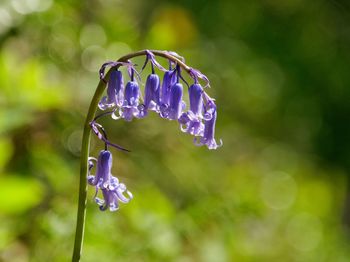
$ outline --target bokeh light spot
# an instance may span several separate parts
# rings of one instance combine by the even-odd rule
[[[46,10],[50,8],[52,4],[52,0],[12,0],[11,3],[15,11],[21,14],[28,14],[34,12],[46,11]]]
[[[88,47],[84,50],[81,56],[81,59],[83,67],[87,70],[91,72],[97,72],[102,64],[106,59],[105,54],[105,50],[101,47],[96,45]]]
[[[263,178],[261,185],[261,196],[265,204],[269,207],[276,210],[285,209],[289,208],[294,202],[296,197],[297,191],[297,186],[294,180],[291,176],[286,173],[282,172],[276,172],[269,174]]]
[[[68,149],[74,154],[78,156],[80,153],[81,148],[82,132],[83,134],[82,130],[75,130],[70,134],[68,138],[67,145]]]
[[[97,24],[88,24],[83,27],[80,33],[80,43],[82,47],[86,47],[90,46],[95,45],[103,46],[106,43],[107,39],[104,29],[99,25]]]
[[[107,57],[113,60],[113,59],[117,60],[120,57],[126,54],[131,52],[132,49],[131,49],[129,45],[123,42],[114,42],[107,47],[106,52],[106,57]]]
[[[6,31],[12,24],[12,17],[10,13],[5,9],[4,8],[0,8],[0,34]]]
[[[286,236],[289,243],[296,249],[300,251],[310,251],[316,248],[321,241],[323,237],[323,227],[321,221],[317,217],[312,215],[308,213],[302,213],[293,217],[288,224],[286,230]]]
[[[65,62],[69,61],[74,55],[76,50],[74,42],[68,37],[60,34],[61,35],[56,35],[52,36],[50,43],[49,50],[50,57],[54,60],[61,60]]]
[[[189,45],[194,42],[197,36],[197,30],[193,22],[190,14],[185,10],[176,6],[171,8],[166,8],[157,10],[153,25],[151,27],[147,40],[152,48],[169,49],[174,49],[183,47]]]
[[[220,240],[216,238],[211,238],[213,239],[204,240],[201,246],[201,259],[200,261],[206,262],[217,261],[215,262],[227,261],[227,253],[223,244]]]

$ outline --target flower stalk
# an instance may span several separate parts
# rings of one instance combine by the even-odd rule
[[[114,62],[108,62],[103,65],[100,71],[100,80],[90,104],[84,125],[81,150],[80,175],[77,220],[73,253],[72,262],[80,261],[82,249],[84,234],[86,212],[88,179],[89,171],[89,157],[91,134],[92,129],[96,135],[99,133],[95,115],[98,108],[101,107],[101,98],[105,90],[111,74],[121,66],[127,66],[133,76],[134,72],[133,66],[129,60],[138,56],[145,56],[151,62],[152,68],[152,72],[154,75],[154,66],[166,70],[155,60],[155,56],[166,58],[169,62],[171,68],[171,63],[177,66],[178,76],[182,78],[180,72],[180,68],[194,78],[196,85],[198,82],[198,78],[203,80],[207,85],[203,87],[209,86],[209,81],[203,74],[185,64],[183,58],[173,52],[153,50],[144,50],[128,54],[120,58]],[[191,121],[191,118],[186,115],[180,119],[180,110],[179,108],[182,98],[182,85],[179,83],[174,84],[171,88],[167,87],[168,94],[163,94],[161,98],[158,88],[160,84],[159,79],[150,87],[147,98],[146,109],[152,109],[151,103],[158,102],[161,100],[165,101],[169,100],[169,113],[171,119],[179,119],[179,120],[184,119],[182,124],[188,126],[186,130],[190,133],[195,133],[191,130],[196,130]],[[205,129],[208,134],[209,138],[200,142],[203,144],[210,144],[214,150],[217,146],[215,140],[212,143],[214,132],[210,129],[212,124]],[[215,116],[211,123],[215,124],[216,114],[216,108],[210,107],[206,113]],[[118,148],[125,151],[128,151],[111,143],[109,144],[107,138],[102,136],[102,139],[105,143],[105,150],[107,150],[107,144]],[[118,104],[117,101],[104,100],[108,108],[110,104]],[[107,66],[111,66],[109,70],[105,75],[104,71]],[[169,84],[174,82],[170,76]],[[119,195],[119,199],[124,200],[123,196]],[[171,99],[163,97],[172,95]],[[208,96],[207,99],[214,103]],[[199,109],[195,113],[200,114]],[[156,90],[158,94],[153,94]],[[129,120],[125,116],[124,120]],[[171,103],[173,100],[174,106]]]
[[[100,81],[90,104],[84,126],[82,142],[81,153],[80,171],[79,184],[79,196],[78,203],[77,220],[72,262],[80,261],[81,256],[84,233],[85,221],[86,214],[87,192],[87,179],[89,167],[88,166],[88,160],[90,148],[91,132],[90,122],[94,119],[99,102],[102,95],[105,89],[106,85],[104,81]],[[106,76],[108,78],[108,72]]]

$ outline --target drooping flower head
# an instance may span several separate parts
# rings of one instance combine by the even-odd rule
[[[123,104],[119,110],[119,112],[118,110],[119,115],[114,114],[111,116],[115,119],[123,118],[126,121],[132,121],[133,117],[139,118],[140,116],[140,112],[138,106],[139,106],[140,94],[140,89],[138,83],[135,81],[129,81],[126,85],[125,89],[124,100]]]
[[[209,107],[211,108],[207,109],[210,110],[210,114],[211,118],[204,121],[204,129],[203,136],[200,137],[199,142],[197,138],[195,138],[195,144],[199,146],[204,145],[205,145],[210,149],[217,149],[217,148],[222,146],[222,140],[220,139],[218,144],[215,139],[215,126],[217,117],[217,113],[216,108]]]
[[[183,86],[181,83],[177,83],[173,85],[172,85],[170,89],[170,95],[168,113],[168,119],[173,120],[178,120],[182,112],[184,105],[182,98],[183,96]]]
[[[195,83],[189,87],[189,91],[190,109],[186,112],[181,115],[179,119],[179,123],[181,124],[181,130],[195,136],[203,136],[204,126],[202,122],[203,117],[202,113],[204,105],[203,104],[203,89],[199,83]]]
[[[153,73],[147,77],[147,79],[145,87],[145,92],[144,105],[146,110],[157,110],[159,104],[160,94],[160,81],[159,76]]]
[[[117,106],[118,105],[119,107],[123,99],[124,84],[122,72],[118,70],[114,70],[110,72],[110,77],[107,84],[107,96],[103,97],[99,104],[99,109],[103,110]]]
[[[189,95],[190,107],[190,111],[195,115],[199,117],[203,116],[202,115],[203,105],[203,100],[202,96],[203,92],[203,89],[200,84],[196,83],[194,84],[192,84],[189,88]]]
[[[106,150],[102,150],[99,155],[98,159],[92,158],[89,159],[89,173],[90,173],[94,165],[93,161],[97,161],[96,173],[95,176],[90,174],[87,179],[90,185],[95,186],[96,192],[94,197],[96,202],[100,207],[101,210],[109,209],[111,211],[116,211],[119,207],[118,202],[128,203],[133,197],[131,193],[127,190],[125,185],[123,183],[119,183],[119,180],[111,174],[112,162],[112,155],[110,151]],[[103,200],[97,196],[100,190],[103,196]],[[125,192],[128,196],[124,196]]]
[[[135,118],[143,118],[147,116],[149,109],[158,112],[161,117],[170,120],[175,120],[179,122],[181,130],[198,138],[196,144],[207,145],[210,150],[219,147],[213,146],[208,141],[208,132],[205,132],[211,124],[211,130],[215,131],[215,121],[217,114],[217,109],[214,100],[213,101],[203,89],[209,86],[209,81],[207,77],[198,70],[184,65],[184,58],[173,52],[169,51],[163,52],[167,55],[173,56],[175,60],[169,59],[169,70],[165,69],[157,60],[153,52],[145,50],[146,59],[141,71],[150,63],[152,73],[147,77],[144,94],[144,99],[142,102],[141,92],[138,84],[134,79],[134,73],[140,77],[133,65],[129,60],[125,65],[120,62],[109,62],[104,64],[100,70],[100,74],[103,78],[105,67],[109,65],[114,66],[127,66],[131,79],[125,87],[124,92],[122,90],[123,99],[122,103],[118,102],[118,96],[114,98],[118,91],[123,89],[123,86],[119,80],[120,88],[113,88],[116,82],[111,80],[115,78],[123,80],[121,75],[114,73],[117,72],[112,70],[108,84],[106,101],[102,100],[100,103],[115,104],[115,112],[111,115],[115,119],[123,119],[130,121]],[[183,86],[180,80],[188,86],[189,102],[189,108],[185,112],[186,104],[183,99]],[[181,73],[183,67],[188,74],[193,79],[194,83],[189,86]],[[159,78],[155,72],[155,68],[164,72],[163,80],[161,84]],[[204,88],[200,85],[200,81],[204,82]]]
[[[101,188],[106,188],[109,184],[111,175],[112,161],[112,154],[107,150],[102,150],[100,153],[97,161],[96,174],[95,176],[89,176],[88,179],[89,184],[92,185],[97,186]],[[93,165],[93,164],[90,160],[90,165],[94,166]]]
[[[125,91],[125,96],[124,105],[131,106],[136,106],[140,103],[139,102],[140,91],[138,83],[135,81],[129,81],[126,86]]]
[[[164,80],[162,90],[162,101],[160,109],[160,116],[167,119],[172,120],[178,120],[186,106],[186,104],[183,100],[183,86],[180,82],[180,79],[183,79],[181,75],[181,70],[179,66],[176,66],[174,70],[165,72]]]
[[[89,173],[92,169],[94,161],[97,162],[96,175],[88,175],[88,183],[96,189],[95,200],[102,210],[108,209],[112,211],[119,209],[119,202],[128,203],[133,196],[118,179],[111,174],[112,162],[112,156],[107,146],[112,146],[123,151],[130,151],[109,141],[106,133],[101,124],[96,122],[99,117],[111,114],[113,119],[123,119],[128,122],[135,119],[145,118],[150,110],[158,113],[162,119],[174,120],[180,124],[180,129],[184,132],[194,136],[194,143],[199,146],[204,145],[211,149],[216,149],[222,145],[221,138],[218,144],[215,138],[215,128],[217,117],[217,107],[214,100],[206,93],[205,88],[210,86],[208,78],[198,70],[187,66],[184,59],[174,52],[166,51],[162,52],[145,50],[137,53],[145,55],[146,59],[141,71],[149,64],[152,72],[147,77],[143,97],[139,86],[143,86],[140,73],[135,69],[135,65],[128,60],[132,56],[128,55],[119,60],[127,62],[116,61],[103,64],[100,70],[100,78],[107,86],[106,96],[101,99],[99,106],[100,110],[110,109],[96,117],[90,124],[93,131],[105,144],[105,149],[100,152],[98,159],[91,158],[89,165]],[[169,63],[169,68],[165,69],[157,60],[155,54],[167,58]],[[119,67],[127,67],[130,78],[124,88],[124,79]],[[183,82],[188,87],[189,105],[185,104]],[[190,86],[181,71],[187,73],[193,82]],[[156,70],[165,73],[161,82]],[[105,69],[107,65],[111,67],[111,72],[105,75]],[[96,197],[99,192],[102,198]]]
[[[170,89],[176,82],[176,75],[175,70],[169,70],[164,73],[164,75],[161,90],[161,97],[160,101],[163,106],[167,106],[169,105],[170,95]]]

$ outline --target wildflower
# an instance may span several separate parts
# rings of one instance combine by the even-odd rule
[[[171,120],[178,120],[182,112],[182,111],[185,107],[186,106],[182,99],[183,95],[183,87],[181,83],[177,83],[173,85],[172,85],[170,89],[170,94],[169,103],[168,114],[167,118]]]
[[[203,90],[200,84],[196,83],[189,87],[189,93],[190,107],[190,111],[195,115],[200,117],[202,116],[203,102],[202,96]]]
[[[109,208],[110,211],[116,211],[119,207],[119,202],[127,203],[133,198],[132,193],[128,191],[123,183],[119,183],[119,179],[111,175],[112,161],[112,154],[107,150],[102,150],[99,155],[98,159],[92,158],[89,159],[89,174],[93,166],[93,161],[97,161],[96,174],[95,176],[89,175],[87,179],[89,185],[95,186],[96,190],[95,199],[96,203],[100,206],[100,210],[105,210]],[[97,195],[99,190],[101,190],[103,197],[103,199],[98,198]],[[124,196],[125,192],[128,196]]]
[[[123,94],[124,84],[122,72],[121,72],[117,70],[112,70],[114,71],[111,71],[107,86],[107,96],[104,96],[101,100],[98,106],[101,110],[105,110],[105,109],[117,106],[118,104],[118,106],[122,105],[120,104],[123,98]]]
[[[197,146],[205,145],[209,148],[207,149],[217,149],[217,148],[222,146],[222,141],[220,138],[220,142],[218,145],[214,137],[215,133],[215,127],[217,115],[216,109],[211,113],[211,117],[209,120],[205,120],[204,126],[204,130],[203,135],[200,139],[197,136],[194,141]]]
[[[99,157],[97,161],[96,174],[96,176],[89,176],[88,179],[89,184],[92,185],[105,188],[109,185],[109,182],[111,174],[112,160],[112,156],[110,152],[106,150],[102,150],[104,151],[101,151]],[[93,165],[93,163],[90,159],[90,168],[88,169],[92,169]]]
[[[125,89],[124,100],[123,104],[119,110],[118,113],[120,114],[116,116],[116,112],[112,114],[112,118],[114,119],[118,119],[122,118],[126,120],[127,121],[131,121],[134,117],[138,118],[141,117],[139,107],[140,91],[138,83],[135,81],[129,81],[126,85]]]
[[[88,158],[88,174],[87,179],[85,172],[86,158],[89,148],[90,137],[86,125],[84,127],[80,182],[81,188],[87,183],[95,188],[94,200],[102,211],[106,210],[115,211],[119,209],[119,202],[128,203],[133,197],[124,184],[119,182],[118,178],[112,175],[111,171],[112,165],[112,156],[107,147],[111,146],[122,151],[130,151],[109,141],[105,129],[96,121],[103,116],[110,115],[115,119],[123,119],[130,122],[134,118],[141,118],[146,116],[149,110],[154,110],[163,118],[179,121],[181,130],[195,136],[194,143],[199,146],[205,145],[210,149],[215,149],[223,145],[221,138],[218,144],[215,138],[215,127],[217,116],[217,109],[214,100],[204,92],[204,88],[209,87],[209,79],[197,69],[192,68],[185,64],[184,58],[172,51],[143,50],[134,53],[128,54],[115,61],[109,61],[103,64],[99,71],[100,82],[90,105],[86,120],[92,131],[104,144],[104,149],[99,154],[98,158]],[[80,190],[79,197],[78,218],[73,258],[77,262],[80,258],[84,228],[86,195],[85,190]],[[145,98],[142,103],[142,94],[138,83],[142,83],[140,74],[147,64],[151,66],[152,72],[147,79],[144,92]],[[129,61],[134,57],[146,55],[146,61],[139,72],[135,69],[136,65]],[[182,82],[188,86],[189,98],[189,109],[185,113],[186,105],[183,99],[183,87]],[[131,80],[124,87],[123,74],[117,70],[121,67],[126,67]],[[169,68],[165,69],[156,59],[157,56],[165,58],[169,61]],[[161,88],[159,78],[155,73],[155,69],[165,72]],[[195,82],[190,87],[185,78],[181,73],[181,69]],[[106,84],[107,86],[107,93],[98,104],[98,100]],[[100,109],[105,111],[95,117],[97,104]],[[95,174],[91,173],[95,162],[97,164]],[[134,74],[136,78],[138,82],[134,81]],[[107,68],[111,70],[105,73]],[[200,86],[199,80],[204,86]]]
[[[148,76],[145,87],[145,95],[144,102],[145,110],[157,110],[159,104],[160,92],[160,83],[159,76],[153,73]]]
[[[133,118],[142,118],[147,116],[148,110],[153,110],[159,113],[160,117],[172,120],[176,120],[179,122],[181,131],[188,133],[196,137],[194,141],[196,145],[205,145],[210,149],[216,149],[222,145],[221,139],[218,144],[214,138],[217,113],[215,101],[203,89],[209,86],[209,79],[198,70],[190,67],[184,64],[184,58],[173,52],[169,51],[163,53],[174,57],[174,59],[168,59],[169,64],[169,68],[165,69],[156,59],[155,53],[149,50],[145,50],[146,59],[141,69],[141,73],[149,63],[151,67],[152,73],[147,77],[144,94],[144,102],[141,104],[141,92],[138,84],[134,79],[134,73],[141,82],[140,73],[135,69],[135,65],[129,60],[125,62],[107,62],[103,64],[100,70],[100,78],[104,80],[104,72],[107,65],[113,68],[108,82],[107,93],[107,97],[102,100],[100,104],[102,109],[116,103],[117,107],[112,114],[112,118],[117,119],[122,118],[130,122]],[[96,121],[90,124],[95,134],[108,145],[113,146],[120,150],[129,151],[111,142],[100,132],[104,130]],[[128,70],[131,80],[125,87],[123,99],[118,98],[118,94],[123,95],[123,86],[121,73],[113,67],[126,66]],[[183,112],[186,108],[186,104],[183,99],[183,86],[180,81],[184,82],[188,87],[189,99],[189,107],[187,111]],[[182,74],[183,69],[193,80],[195,83],[189,86]],[[158,76],[155,72],[155,68],[165,73],[160,88],[160,81]],[[203,87],[198,81],[204,82]]]
[[[161,95],[160,102],[164,105],[162,106],[167,106],[169,105],[170,93],[170,87],[176,83],[176,77],[175,70],[171,71],[170,69],[168,72],[167,70],[164,74],[161,91]]]
[[[189,111],[182,114],[179,119],[179,123],[181,124],[181,131],[186,132],[196,136],[200,136],[203,135],[204,126],[202,122],[203,116],[202,117],[203,104],[203,100],[202,96],[203,90],[200,84],[196,83],[189,87],[189,91],[190,109]]]

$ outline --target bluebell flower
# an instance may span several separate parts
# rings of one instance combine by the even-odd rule
[[[159,76],[153,73],[147,77],[147,79],[145,87],[145,93],[144,102],[145,110],[153,110],[158,111],[159,106],[160,92],[160,81]]]
[[[100,188],[106,188],[109,184],[111,174],[112,160],[112,155],[109,151],[105,150],[104,150],[100,152],[99,157],[97,161],[96,174],[95,176],[89,176],[88,179],[89,184],[92,185],[96,186]],[[93,167],[93,163],[91,158],[90,157],[89,166],[90,171]]]
[[[223,144],[220,138],[218,143],[215,138],[215,128],[217,116],[217,108],[215,102],[204,90],[209,84],[209,79],[198,70],[185,65],[182,57],[173,52],[164,52],[160,55],[159,51],[154,52],[146,50],[137,54],[143,53],[147,56],[141,71],[150,63],[152,72],[147,78],[145,86],[143,103],[139,84],[141,80],[140,72],[135,69],[135,65],[129,60],[123,62],[115,61],[110,61],[103,64],[99,72],[100,78],[107,86],[107,94],[101,100],[98,106],[102,110],[112,107],[112,110],[107,110],[94,118],[90,123],[93,133],[104,142],[105,149],[101,151],[97,159],[89,158],[88,168],[89,172],[87,179],[88,184],[95,187],[96,192],[94,198],[100,209],[114,211],[119,208],[119,202],[128,203],[133,197],[124,184],[119,182],[118,178],[113,176],[111,172],[112,166],[112,156],[107,147],[112,146],[123,151],[130,151],[109,141],[105,129],[96,121],[101,117],[111,114],[113,119],[123,119],[130,122],[135,118],[141,118],[147,116],[149,110],[156,111],[163,118],[177,121],[180,125],[182,131],[193,135],[195,144],[199,146],[205,145],[210,149],[216,149]],[[123,74],[117,69],[123,66],[127,68],[131,80],[124,86]],[[169,62],[168,70],[158,63],[155,54],[168,58]],[[183,97],[183,87],[182,82],[188,86],[189,106],[187,110]],[[190,86],[182,75],[182,70],[192,78],[195,83]],[[157,74],[155,74],[155,69],[165,72],[161,85]],[[91,174],[95,161],[97,165],[95,175]],[[111,68],[109,75],[104,74],[107,67]],[[119,60],[125,60],[129,56],[125,56]],[[110,76],[107,83],[106,76]],[[168,56],[176,56],[171,58]]]
[[[140,110],[139,111],[140,93],[140,89],[138,83],[135,81],[130,81],[126,84],[124,96],[124,101],[120,109],[111,115],[113,119],[118,119],[122,118],[126,120],[127,121],[131,121],[134,117],[139,118],[141,117]],[[119,115],[115,114],[119,112]]]
[[[182,112],[186,106],[186,105],[182,98],[183,96],[183,85],[180,83],[176,83],[170,87],[169,106],[165,107],[161,112],[161,116],[170,120],[178,120],[181,115]]]
[[[155,54],[149,50],[145,50],[146,59],[141,69],[141,73],[149,63],[153,72],[147,78],[144,93],[144,101],[142,102],[142,96],[138,82],[134,81],[134,74],[141,81],[140,73],[135,69],[135,65],[129,60],[125,62],[107,62],[103,64],[100,70],[100,78],[105,81],[105,68],[109,66],[112,68],[107,88],[107,96],[103,98],[99,105],[101,109],[113,107],[114,111],[106,112],[100,115],[112,114],[112,118],[117,119],[121,118],[127,121],[132,121],[133,118],[142,118],[148,115],[149,110],[156,111],[163,118],[170,120],[177,120],[182,131],[195,136],[194,142],[198,145],[205,145],[210,149],[216,149],[222,145],[222,141],[217,142],[214,137],[217,112],[215,101],[203,90],[207,87],[210,87],[208,78],[198,70],[190,67],[184,64],[184,59],[175,53],[167,51],[163,54],[174,56],[177,59],[169,59],[169,68],[165,69],[162,65],[157,62]],[[92,129],[99,139],[105,142],[106,147],[113,146],[120,150],[129,151],[118,145],[112,143],[107,139],[102,126],[94,120],[91,124]],[[116,68],[121,66],[127,67],[131,80],[124,88],[122,75]],[[189,106],[186,112],[186,104],[183,99],[183,86],[180,81],[184,82],[188,86],[189,100]],[[183,69],[193,79],[194,83],[190,87],[181,72]],[[158,76],[155,72],[155,68],[165,73],[161,84]]]
[[[107,150],[102,150],[99,155],[98,159],[93,158],[89,158],[89,174],[94,166],[92,162],[97,161],[96,175],[89,175],[87,179],[89,185],[95,186],[96,192],[94,197],[96,202],[100,207],[100,210],[104,210],[108,209],[111,211],[116,211],[119,207],[119,202],[127,203],[133,198],[132,193],[128,191],[123,183],[119,183],[119,180],[111,174],[112,162],[112,154]],[[99,190],[101,190],[103,197],[103,199],[97,197]],[[127,196],[124,195],[125,192]]]
[[[123,78],[122,72],[117,70],[113,70],[110,74],[110,77],[107,84],[107,96],[104,96],[101,100],[98,106],[101,110],[105,110],[105,109],[117,106],[121,106],[121,103],[123,100],[124,83]]]
[[[181,124],[181,131],[186,132],[196,136],[200,136],[203,135],[204,126],[202,122],[203,117],[202,113],[203,109],[203,100],[202,96],[203,92],[203,89],[200,84],[196,83],[189,87],[189,93],[190,107],[189,111],[182,114],[179,119],[179,123]]]
[[[203,134],[200,138],[196,137],[194,141],[196,145],[201,146],[201,145],[205,145],[210,149],[217,149],[217,148],[222,146],[222,141],[220,138],[219,145],[216,141],[214,135],[215,137],[215,127],[217,115],[216,108],[209,107],[211,118],[207,120],[204,121],[204,130]]]
[[[196,83],[189,87],[189,93],[190,107],[190,111],[195,115],[199,117],[202,117],[203,101],[202,95],[203,93],[203,89],[200,84]]]
[[[176,82],[176,77],[175,70],[171,71],[170,69],[168,72],[167,70],[164,74],[161,90],[161,96],[160,101],[163,106],[167,106],[169,105],[170,95],[170,89]]]

